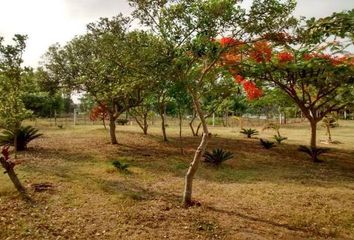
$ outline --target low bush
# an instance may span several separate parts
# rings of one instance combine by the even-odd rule
[[[38,134],[39,130],[31,126],[27,126],[25,127],[21,126],[18,130],[14,132],[9,130],[4,130],[0,136],[0,144],[1,146],[8,145],[14,146],[15,144],[15,135],[17,138],[17,140],[15,148],[17,151],[23,151],[27,149],[27,144],[31,141],[43,135],[43,134],[39,133]]]
[[[263,147],[263,148],[268,149],[270,149],[274,147],[275,143],[267,140],[260,139],[260,142]]]
[[[120,161],[116,160],[112,162],[112,164],[117,170],[122,171],[127,171],[129,166],[129,165],[125,163],[121,163]]]
[[[248,129],[242,128],[242,131],[239,132],[247,136],[247,138],[252,138],[252,136],[257,135],[260,133],[255,129],[248,128],[250,129]]]
[[[223,150],[224,149],[213,149],[212,152],[205,152],[204,157],[204,162],[217,166],[221,164],[223,162],[232,158],[233,158],[233,154],[231,152]]]

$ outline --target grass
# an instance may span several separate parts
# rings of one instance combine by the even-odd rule
[[[214,135],[208,149],[221,148],[234,153],[234,158],[215,168],[202,164],[197,174],[194,185],[194,198],[201,203],[201,207],[184,208],[180,207],[184,176],[200,139],[192,136],[188,128],[183,129],[185,137],[182,144],[185,154],[181,153],[178,129],[174,127],[166,128],[171,140],[166,143],[162,142],[158,125],[151,127],[150,135],[144,136],[136,126],[118,126],[117,133],[120,145],[110,146],[108,133],[100,126],[83,126],[60,128],[45,126],[38,126],[45,136],[30,143],[28,151],[17,157],[25,161],[17,167],[17,172],[36,202],[32,207],[21,201],[6,175],[0,175],[0,239],[223,239],[354,239],[354,121],[342,121],[340,127],[333,129],[333,138],[343,143],[330,146],[333,150],[322,158],[326,161],[321,164],[313,164],[307,156],[297,151],[297,146],[309,142],[309,130],[306,124],[288,125],[279,131],[289,139],[284,143],[271,150],[264,150],[257,139],[245,139],[236,128],[210,127]],[[129,174],[112,171],[112,160],[118,160],[129,164]],[[30,184],[51,183],[54,190],[34,193]],[[259,138],[270,139],[274,135],[272,131],[260,131]],[[319,128],[319,139],[326,138],[324,129]]]

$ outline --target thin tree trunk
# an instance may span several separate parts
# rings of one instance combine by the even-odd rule
[[[0,157],[0,160],[1,164],[5,170],[9,177],[12,182],[17,190],[20,194],[23,199],[27,201],[31,201],[31,199],[28,195],[25,188],[24,187],[21,183],[16,174],[13,167],[2,157]]]
[[[111,144],[116,145],[114,144],[118,144],[118,142],[116,136],[116,122],[115,124],[116,117],[114,117],[114,115],[110,113],[109,116],[109,121],[110,121],[109,125],[110,129],[109,128],[110,132]]]
[[[163,136],[163,141],[167,142],[168,141],[166,131],[165,123],[164,104],[161,104],[160,107],[160,111],[159,111],[161,119],[161,125]]]
[[[199,136],[199,131],[202,125],[202,122],[200,122],[197,127],[196,132],[195,131],[196,136]]]
[[[198,115],[202,123],[203,129],[203,133],[202,138],[200,144],[197,149],[194,156],[193,161],[192,161],[185,177],[185,186],[183,196],[183,202],[184,206],[189,206],[193,204],[192,199],[192,192],[193,180],[196,173],[199,165],[204,154],[209,140],[209,134],[208,129],[200,103],[197,95],[194,91],[192,94],[194,104]]]
[[[193,111],[193,116],[190,122],[189,123],[190,129],[191,127],[192,134],[193,136],[197,136],[193,126],[193,123],[196,118],[196,113],[197,112]]]
[[[328,143],[331,143],[332,141],[331,133],[330,126],[329,124],[326,124],[327,131],[328,137]]]
[[[182,114],[180,109],[178,113],[179,117],[179,138],[180,142],[181,154],[184,154],[184,151],[182,143],[183,142],[182,139]]]
[[[144,113],[143,118],[143,129],[144,135],[147,135],[148,131],[148,123],[147,119],[148,113]]]
[[[105,131],[107,129],[106,125],[105,118],[102,118],[102,123],[104,127]]]

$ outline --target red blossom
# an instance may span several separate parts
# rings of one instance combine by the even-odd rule
[[[291,53],[287,52],[280,52],[282,53],[278,53],[277,57],[280,63],[283,63],[291,61],[295,58],[294,57]]]
[[[243,76],[239,75],[236,75],[234,76],[235,82],[240,84],[244,82],[245,80]]]
[[[224,37],[220,39],[220,43],[223,47],[232,46],[239,45],[243,43],[242,41],[237,40],[230,37]]]
[[[99,119],[102,120],[107,118],[108,116],[108,111],[106,105],[102,104],[100,104],[92,109],[90,113],[90,119],[91,121],[95,121]]]
[[[341,56],[343,57],[333,57],[331,58],[331,62],[334,66],[344,64],[347,62],[348,62],[348,58],[345,56]]]
[[[246,93],[248,99],[251,100],[257,99],[263,95],[263,94],[262,90],[258,88],[254,83],[250,81],[246,81],[246,79],[243,83],[243,86]]]
[[[272,50],[268,42],[263,41],[259,41],[254,44],[254,48],[250,51],[250,57],[257,62],[264,62],[262,61],[268,62],[271,60]]]

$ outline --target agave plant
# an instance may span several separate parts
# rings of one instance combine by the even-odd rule
[[[212,152],[205,152],[204,157],[204,162],[209,163],[216,166],[220,165],[223,162],[232,158],[233,158],[233,154],[230,152],[222,149],[216,148],[218,149],[213,149]]]
[[[275,143],[267,140],[260,139],[260,142],[262,146],[266,149],[272,149],[270,148],[274,147]]]
[[[317,148],[309,147],[302,145],[300,145],[298,149],[298,151],[303,152],[307,154],[311,157],[314,162],[323,162],[322,160],[318,159],[318,156],[324,153],[330,152],[328,151],[331,149],[327,148]]]
[[[129,165],[125,163],[121,163],[120,161],[116,160],[112,162],[112,164],[117,170],[122,171],[127,171],[129,166]]]
[[[253,129],[249,128],[249,129],[242,128],[242,131],[239,132],[247,136],[247,138],[252,138],[252,136],[257,135],[258,135],[259,132],[255,129]]]
[[[38,134],[39,130],[31,126],[27,126],[25,127],[21,126],[17,131],[4,130],[0,136],[0,145],[10,145],[15,146],[16,151],[23,151],[27,149],[27,144],[31,141],[43,135],[43,134],[39,133]],[[15,144],[15,136],[16,138],[16,147]]]

